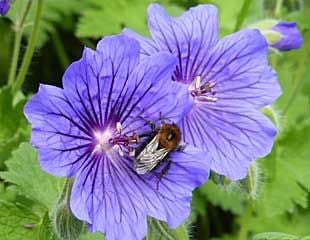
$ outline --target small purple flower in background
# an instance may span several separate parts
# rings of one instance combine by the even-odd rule
[[[10,0],[0,0],[0,15],[5,16],[8,11],[10,7]]]
[[[270,46],[277,49],[280,51],[287,51],[295,49],[299,49],[302,45],[303,43],[303,39],[301,34],[297,27],[297,24],[294,22],[278,22],[276,25],[271,28],[271,30],[280,34],[280,40]]]
[[[267,155],[271,150],[276,132],[275,126],[258,110],[272,102],[282,93],[275,73],[268,63],[267,57],[268,51],[268,44],[258,30],[243,30],[219,40],[217,9],[212,5],[199,5],[185,12],[181,17],[175,18],[168,16],[164,9],[158,4],[151,4],[148,10],[148,22],[151,35],[153,40],[145,38],[128,29],[124,29],[124,33],[139,40],[141,47],[141,56],[148,56],[161,51],[168,51],[178,58],[178,63],[173,75],[172,79],[188,87],[188,102],[193,102],[191,110],[180,123],[182,133],[185,141],[203,149],[212,156],[211,169],[218,173],[226,176],[233,180],[244,178],[247,173],[247,169],[253,160]]]
[[[164,162],[150,172],[142,175],[137,174],[134,168],[133,152],[144,140],[144,135],[150,132],[150,127],[146,120],[158,123],[161,116],[174,122],[179,121],[187,107],[187,103],[179,101],[175,96],[175,90],[180,94],[187,94],[187,89],[169,81],[176,65],[176,58],[169,53],[157,53],[140,61],[140,47],[137,41],[122,35],[102,38],[95,51],[85,48],[81,59],[70,65],[63,77],[63,89],[41,84],[39,90],[26,105],[24,111],[27,118],[32,124],[31,144],[38,149],[41,167],[46,171],[56,176],[75,177],[70,203],[72,211],[76,217],[89,223],[89,230],[105,232],[106,239],[141,239],[147,234],[147,215],[167,222],[172,229],[184,222],[189,215],[192,190],[208,180],[210,162],[205,161],[205,155],[190,145],[185,145],[183,149],[169,153],[171,165],[165,176],[160,176],[164,167]]]

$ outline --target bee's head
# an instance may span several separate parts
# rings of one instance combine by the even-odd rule
[[[169,150],[172,150],[176,148],[179,144],[181,140],[181,134],[180,130],[176,124],[162,124],[159,131],[159,142],[160,146]]]

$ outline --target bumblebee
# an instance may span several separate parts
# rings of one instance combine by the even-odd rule
[[[176,124],[172,124],[162,123],[159,129],[155,130],[155,134],[145,146],[140,153],[136,156],[135,163],[135,171],[139,174],[145,174],[149,172],[158,166],[161,162],[165,160],[165,158],[170,152],[178,149],[180,144],[181,138],[181,132],[179,128]],[[170,161],[163,170],[162,175],[166,173],[166,172],[170,166]]]

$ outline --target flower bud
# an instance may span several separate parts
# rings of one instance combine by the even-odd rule
[[[56,234],[59,239],[70,240],[74,240],[78,239],[83,229],[83,222],[76,218],[72,213],[70,207],[67,202],[66,203],[65,201],[58,204],[54,212],[53,221],[54,230]]]
[[[273,106],[269,105],[261,109],[261,112],[271,120],[275,126],[276,126],[277,130],[281,131],[281,126],[280,122],[281,122],[280,120],[281,118],[279,113]]]
[[[0,15],[5,16],[8,11],[10,7],[10,0],[0,0]]]
[[[240,180],[241,188],[242,189],[246,192],[249,198],[253,200],[256,200],[261,189],[262,181],[262,175],[257,161],[254,161],[251,165],[248,170],[248,174],[246,178],[242,180]]]
[[[280,51],[288,51],[293,49],[297,49],[301,47],[303,42],[302,36],[300,32],[297,27],[297,24],[294,22],[284,22],[276,20],[271,19],[267,19],[254,24],[248,28],[255,28],[259,30],[264,36],[270,47],[271,47]]]
[[[82,232],[84,223],[80,220],[75,217],[72,212],[70,208],[70,201],[69,201],[71,193],[73,183],[73,179],[68,179],[64,186],[60,197],[57,204],[56,205],[53,212],[53,225],[54,231],[59,239],[66,240],[74,240],[78,239]]]

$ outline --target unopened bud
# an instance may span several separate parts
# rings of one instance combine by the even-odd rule
[[[279,112],[273,107],[273,106],[269,105],[267,106],[262,109],[261,108],[262,113],[270,119],[279,131],[281,131],[280,116]]]
[[[260,191],[262,183],[262,176],[257,161],[254,161],[251,165],[248,170],[248,174],[246,178],[240,181],[240,183],[241,189],[242,189],[246,192],[250,199],[255,200],[256,200]]]
[[[269,46],[280,51],[288,51],[293,49],[297,49],[301,47],[303,42],[302,36],[300,32],[297,27],[297,24],[294,22],[284,22],[277,20],[271,19],[267,19],[258,22],[249,26],[251,28],[258,29],[262,34],[265,38]]]
[[[68,179],[64,187],[61,195],[55,207],[53,214],[53,227],[56,234],[59,239],[66,240],[74,240],[78,239],[82,232],[84,223],[80,220],[75,217],[72,212],[70,208],[70,204],[69,201],[71,193],[73,181],[72,179]]]
[[[68,240],[74,240],[78,239],[82,232],[83,228],[83,222],[76,218],[72,213],[70,207],[66,202],[61,202],[63,203],[59,203],[55,210],[53,218],[54,231],[59,239]]]

